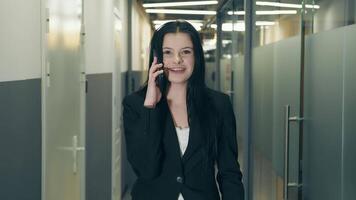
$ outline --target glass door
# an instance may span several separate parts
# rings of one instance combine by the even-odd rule
[[[220,48],[219,63],[219,79],[218,77],[220,87],[219,90],[227,94],[233,99],[233,80],[232,57],[232,52],[233,44],[232,42],[234,22],[234,18],[231,12],[233,9],[233,1],[228,1],[223,7],[219,14],[219,23],[220,27],[218,35],[220,44],[219,43]]]
[[[244,0],[231,0],[226,2],[219,12],[217,21],[219,26],[218,33],[219,59],[219,79],[220,91],[230,95],[231,100],[236,116],[237,129],[238,157],[241,168],[243,174],[247,173],[247,156],[246,156],[248,144],[246,139],[245,112],[246,112],[244,95],[245,91],[244,80],[245,82],[244,73],[244,50],[245,28],[244,16],[239,14],[244,11]]]
[[[293,1],[287,0],[278,1],[271,0],[267,1],[253,1],[254,7],[254,13],[252,59],[252,80],[251,93],[252,97],[251,108],[251,130],[252,134],[251,141],[252,148],[251,159],[252,199],[259,200],[284,200],[298,199],[300,195],[301,185],[299,164],[301,159],[300,151],[302,132],[301,126],[303,105],[301,100],[303,95],[302,85],[303,81],[302,42],[302,0],[297,0]]]
[[[82,1],[80,0],[48,0],[46,5],[47,25],[47,33],[45,37],[45,58],[42,77],[43,97],[43,165],[42,198],[48,200],[61,200],[65,199],[76,200],[84,199],[84,188],[85,184],[84,179],[84,149],[84,137],[85,79],[82,48]]]
[[[305,15],[306,30],[305,35],[305,107],[303,167],[303,199],[344,200],[355,199],[356,193],[356,159],[355,155],[356,149],[356,125],[355,121],[356,103],[356,59],[355,55],[356,47],[356,0],[307,0],[307,11]]]

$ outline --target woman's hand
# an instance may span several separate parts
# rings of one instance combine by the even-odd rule
[[[159,88],[156,84],[156,81],[155,81],[158,75],[164,72],[164,70],[163,69],[159,70],[163,65],[162,63],[158,64],[157,61],[157,57],[154,57],[152,64],[149,71],[149,77],[148,82],[146,95],[144,103],[145,108],[146,107],[154,107],[160,100],[162,96],[161,92]]]

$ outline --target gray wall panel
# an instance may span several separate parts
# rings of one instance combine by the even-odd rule
[[[356,158],[355,154],[356,150],[356,130],[355,116],[356,110],[356,58],[355,54],[356,50],[356,25],[355,25],[345,28],[346,35],[345,36],[345,61],[344,84],[344,125],[344,137],[343,150],[344,154],[343,159],[343,193],[344,200],[353,199],[356,195],[356,171],[355,173],[356,165]]]
[[[4,82],[0,82],[0,171],[0,200],[37,200],[41,199],[41,79],[33,79],[31,80]]]
[[[88,85],[88,90],[86,98],[86,200],[111,200],[111,163],[112,135],[112,73],[107,74],[99,74],[87,75]]]
[[[317,199],[330,200],[341,199],[341,179],[342,161],[341,157],[342,153],[342,131],[343,77],[343,42],[340,38],[344,38],[342,29],[336,29],[331,31],[327,31],[306,37],[305,90],[305,107],[304,140],[303,144],[305,148],[304,155],[304,162],[303,179],[305,194],[309,199]]]

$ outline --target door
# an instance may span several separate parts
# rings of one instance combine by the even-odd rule
[[[253,199],[281,199],[332,200],[337,199],[346,200],[355,198],[356,173],[354,169],[356,165],[355,153],[355,125],[353,116],[356,108],[355,66],[356,27],[355,0],[329,0],[287,1],[271,2],[254,1],[255,15],[254,35],[252,56],[253,60],[252,69],[252,153]]]
[[[83,146],[85,137],[84,123],[85,103],[85,71],[83,65],[82,47],[81,43],[82,37],[81,31],[82,17],[82,0],[48,0],[46,5],[42,4],[43,13],[46,13],[46,21],[44,28],[47,33],[44,35],[43,73],[42,77],[43,105],[43,143],[42,150],[43,154],[42,175],[42,199],[51,200],[61,200],[66,199],[75,200],[84,199],[84,169],[84,153],[85,147]]]
[[[302,54],[303,50],[302,7],[302,1],[283,1],[274,2],[272,0],[267,2],[253,1],[255,12],[253,18],[256,20],[253,26],[252,69],[251,104],[251,150],[252,148],[251,159],[252,199],[261,200],[289,200],[300,198],[302,186],[300,177],[301,173],[299,166],[301,162],[302,143],[300,139],[303,133],[302,125],[303,105],[303,65]]]
[[[326,200],[348,200],[355,199],[356,193],[356,159],[355,155],[356,149],[356,125],[355,121],[356,103],[356,59],[355,55],[356,47],[356,0],[321,0],[317,1],[309,0],[306,3],[312,5],[316,8],[310,12],[306,13],[305,20],[308,28],[306,32],[305,41],[305,114],[304,131],[303,192],[303,198],[307,200],[321,199]]]

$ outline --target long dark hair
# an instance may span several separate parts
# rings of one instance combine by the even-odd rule
[[[210,128],[216,121],[216,111],[207,92],[207,88],[205,82],[205,65],[204,54],[199,33],[189,22],[182,20],[174,20],[176,21],[171,21],[164,24],[154,32],[150,43],[150,47],[149,68],[150,68],[155,53],[158,58],[162,58],[162,48],[164,36],[168,33],[187,33],[190,37],[193,44],[194,54],[195,60],[192,74],[188,80],[187,97],[187,109],[189,126],[191,126],[192,110],[194,109],[194,114],[196,114],[202,129],[204,132],[206,148],[205,149],[208,156],[216,157],[216,136],[214,131]],[[146,82],[143,89],[147,88],[148,77]]]

